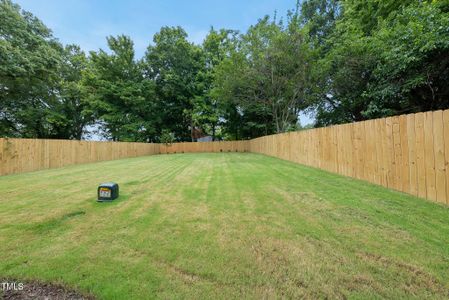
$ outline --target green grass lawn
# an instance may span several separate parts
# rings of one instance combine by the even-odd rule
[[[176,298],[348,298],[449,298],[449,208],[370,184],[272,158],[254,154],[221,153],[217,154],[181,154],[152,156],[74,166],[57,169],[0,177],[0,277],[60,283],[103,299]],[[98,183],[115,180],[120,186],[121,197],[113,203],[96,203],[96,190]]]

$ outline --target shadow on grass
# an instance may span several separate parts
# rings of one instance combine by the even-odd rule
[[[121,203],[129,199],[131,195],[127,194],[120,194],[119,197],[114,200],[110,201],[97,201],[97,199],[96,198],[92,199],[93,198],[89,199],[89,200],[95,208],[96,207],[106,207],[119,205]]]
[[[29,229],[38,234],[48,233],[50,231],[54,230],[63,226],[65,222],[73,218],[82,216],[86,214],[87,213],[83,210],[78,210],[80,211],[74,211],[52,219],[39,223],[35,224],[31,224]]]

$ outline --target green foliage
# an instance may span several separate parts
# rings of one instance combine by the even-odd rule
[[[83,113],[85,103],[83,89],[81,82],[82,73],[87,63],[84,53],[76,46],[68,46],[63,48],[52,35],[50,30],[40,21],[30,13],[20,10],[20,7],[7,0],[1,0],[0,5],[0,136],[80,139],[85,125],[90,121],[89,116]]]
[[[406,111],[422,111],[448,108],[449,88],[447,84],[449,77],[449,15],[440,11],[437,6],[430,4],[423,4],[406,7],[392,19],[388,19],[382,22],[373,42],[382,50],[379,54],[379,63],[374,70],[376,81],[374,86],[368,91],[373,97],[372,107],[388,107],[395,113],[400,113]]]
[[[230,115],[235,117],[234,122],[243,121],[243,126],[239,126],[241,137],[248,138],[276,132],[284,132],[297,125],[299,111],[308,107],[304,97],[306,82],[308,78],[308,67],[306,63],[310,56],[310,52],[302,31],[299,26],[298,14],[290,13],[287,24],[277,23],[266,17],[250,28],[246,34],[240,36],[239,42],[233,51],[219,66],[217,72],[215,93],[234,105],[235,109],[231,111]]]
[[[223,138],[228,130],[227,123],[223,122],[223,117],[232,105],[225,101],[219,94],[215,93],[214,89],[217,85],[216,74],[217,67],[227,58],[234,47],[237,40],[237,31],[222,29],[218,31],[211,28],[203,43],[202,47],[204,59],[204,69],[199,74],[198,78],[199,90],[203,92],[201,96],[196,97],[194,104],[194,118],[195,124],[212,137],[212,139]]]
[[[349,0],[340,2],[340,16],[335,22],[332,30],[323,25],[327,33],[320,59],[313,63],[313,73],[308,96],[317,111],[317,125],[343,123],[404,113],[449,108],[449,90],[447,86],[449,59],[449,27],[447,11],[441,1],[386,1],[372,0],[358,1]],[[322,37],[312,31],[311,46],[315,45],[315,40]],[[330,6],[333,2],[329,0],[324,1]]]
[[[88,125],[100,127],[106,138],[122,141],[162,141],[170,132],[177,141],[193,141],[199,130],[215,139],[244,139],[299,129],[298,115],[302,111],[314,111],[317,127],[405,113],[449,108],[449,2],[433,0],[414,1],[376,0],[298,0],[295,10],[288,12],[286,20],[264,17],[244,33],[225,29],[211,30],[201,45],[193,45],[182,27],[161,27],[141,60],[135,59],[132,39],[125,36],[107,37],[109,51],[99,50],[86,56],[77,45],[62,46],[41,21],[9,0],[0,0],[0,136],[81,139]]]
[[[161,134],[160,141],[160,142],[164,144],[169,145],[176,141],[176,138],[174,133],[169,131],[168,129],[163,129]]]
[[[32,137],[44,137],[51,136],[53,132],[51,118],[53,113],[52,109],[57,101],[53,89],[57,82],[58,68],[61,62],[60,57],[61,47],[53,37],[50,30],[37,19],[29,13],[21,11],[19,6],[7,0],[1,0],[0,5],[0,110],[0,135]]]
[[[187,41],[187,34],[181,27],[163,27],[159,33],[155,34],[153,41],[154,45],[149,46],[144,58],[145,74],[154,82],[155,88],[155,93],[158,100],[158,112],[161,117],[161,129],[167,129],[174,133],[179,140],[188,140],[192,139],[192,132],[195,126],[193,116],[194,102],[196,97],[202,93],[198,88],[197,81],[198,75],[204,66],[201,48]]]
[[[97,53],[91,51],[91,65],[84,78],[84,83],[88,89],[89,95],[89,110],[102,125],[104,131],[108,133],[113,141],[153,141],[156,133],[155,124],[156,120],[156,104],[152,99],[154,95],[154,85],[152,81],[145,79],[142,73],[143,64],[134,60],[134,54],[133,43],[128,36],[119,36],[107,38],[108,44],[112,53],[109,54],[102,50]]]
[[[54,110],[52,116],[54,121],[52,123],[58,133],[60,138],[77,139],[81,139],[85,130],[85,126],[92,122],[92,116],[87,109],[88,108],[86,87],[83,84],[83,76],[88,64],[88,60],[83,51],[77,45],[69,45],[65,47],[61,56],[62,62],[59,71],[59,78],[57,87],[59,96],[58,109]]]

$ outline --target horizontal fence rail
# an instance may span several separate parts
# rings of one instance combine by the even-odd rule
[[[250,151],[272,156],[367,181],[433,201],[449,204],[449,110],[397,116],[360,122],[261,137],[250,141]]]
[[[65,166],[69,165],[157,154],[204,152],[255,152],[314,167],[347,176],[367,181],[433,201],[449,204],[449,110],[404,115],[314,129],[270,135],[247,141],[194,142],[163,144],[53,140],[0,138],[0,175],[4,175]]]

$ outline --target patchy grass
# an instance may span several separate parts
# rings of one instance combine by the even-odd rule
[[[0,277],[45,281],[67,286],[106,299],[167,298],[379,298],[449,298],[449,208],[384,188],[273,158],[252,154],[221,153],[217,154],[178,154],[136,158],[0,177]],[[114,180],[120,184],[121,198],[111,203],[96,203],[96,190],[98,183]]]

